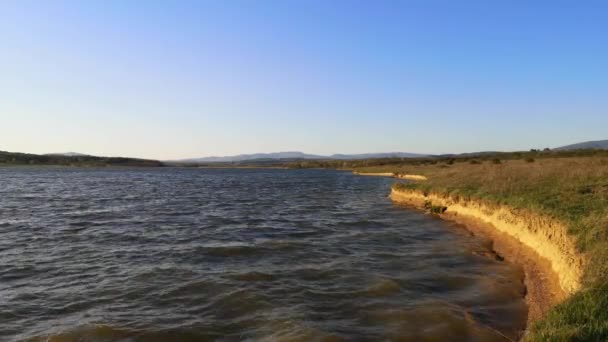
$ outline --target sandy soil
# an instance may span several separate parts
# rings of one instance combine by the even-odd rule
[[[356,171],[352,172],[357,175],[368,176],[374,176],[391,177],[399,179],[418,180],[418,181],[423,180],[427,180],[427,177],[420,175],[406,174],[384,173],[361,173]]]
[[[482,204],[434,195],[426,195],[416,191],[392,191],[391,199],[398,203],[423,209],[426,201],[432,201],[433,205],[438,205],[448,207],[440,217],[463,224],[474,234],[480,234],[493,240],[493,249],[508,261],[521,265],[525,273],[526,301],[529,306],[528,325],[544,317],[551,307],[562,301],[580,288],[584,258],[576,252],[574,242],[569,239],[563,226],[546,218],[510,209],[503,206],[493,208]]]

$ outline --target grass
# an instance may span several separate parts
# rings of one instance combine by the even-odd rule
[[[391,172],[407,174],[419,174],[429,177],[426,181],[401,186],[414,188],[427,192],[445,193],[486,202],[527,209],[559,219],[569,227],[569,234],[576,238],[578,249],[587,255],[590,261],[585,273],[584,286],[581,291],[556,307],[541,321],[532,326],[526,339],[530,341],[608,341],[608,157],[604,155],[599,156],[502,160],[498,163],[493,160],[458,162],[448,159],[415,165],[403,164],[357,168],[361,172]]]

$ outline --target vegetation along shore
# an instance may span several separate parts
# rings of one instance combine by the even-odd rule
[[[356,172],[365,173],[425,176],[426,180],[414,182],[399,182],[393,186],[391,197],[395,201],[418,206],[443,217],[465,223],[476,231],[483,225],[492,227],[494,232],[506,237],[494,236],[498,249],[514,262],[522,264],[526,273],[530,309],[528,330],[522,339],[528,341],[608,341],[608,239],[608,156],[604,153],[589,154],[582,152],[578,155],[560,154],[533,159],[529,157],[506,160],[494,158],[485,160],[471,159],[467,161],[447,159],[356,168]]]

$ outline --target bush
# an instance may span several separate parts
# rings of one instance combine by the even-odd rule
[[[481,162],[477,160],[470,160],[469,163],[472,164],[481,164]]]
[[[427,200],[424,203],[424,208],[428,210],[431,213],[436,214],[440,214],[444,213],[447,209],[447,207],[434,205],[433,204],[431,201]]]
[[[435,206],[433,205],[430,210],[432,214],[433,213],[436,214],[440,214],[444,213],[447,209],[447,207],[443,206]]]
[[[497,158],[496,158],[492,160],[492,163],[495,164],[501,164],[501,160]]]
[[[533,158],[527,158],[526,157],[525,162],[530,163],[535,162],[535,159]]]

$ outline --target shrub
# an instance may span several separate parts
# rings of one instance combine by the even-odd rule
[[[535,159],[530,157],[528,158],[527,159],[526,157],[525,162],[530,163],[535,162]]]
[[[444,213],[447,209],[447,207],[443,206],[441,206],[433,205],[432,201],[428,200],[425,200],[424,204],[424,208],[428,210],[431,213],[436,214],[440,214]]]
[[[430,211],[435,214],[440,214],[444,213],[447,209],[447,207],[443,206],[438,206],[432,205]]]
[[[425,200],[424,204],[424,208],[430,210],[432,207],[432,202],[428,200]]]

